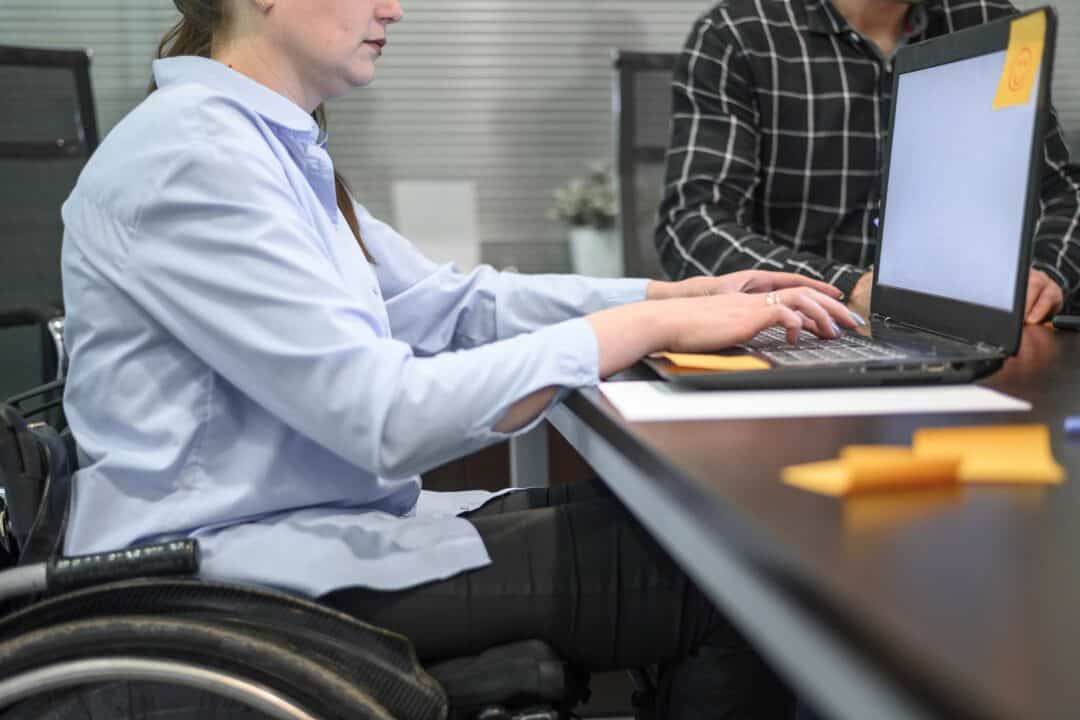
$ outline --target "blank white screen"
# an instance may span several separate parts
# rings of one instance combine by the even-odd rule
[[[1011,311],[1019,260],[1037,92],[1026,105],[993,110],[992,106],[1007,54],[1003,51],[902,75],[899,81],[878,277],[881,284]]]

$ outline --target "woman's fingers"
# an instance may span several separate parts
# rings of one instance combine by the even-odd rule
[[[774,305],[772,308],[772,321],[769,325],[780,325],[785,328],[787,340],[789,344],[797,344],[799,335],[804,325],[803,320],[803,316],[797,312],[783,305]]]
[[[802,322],[803,329],[820,336],[822,331],[819,328],[815,320],[804,314],[800,311],[796,310],[797,314],[799,314]]]
[[[778,290],[782,289],[804,287],[812,289],[837,300],[843,297],[843,293],[839,289],[822,281],[792,273],[780,273],[770,272],[764,283],[754,283],[762,286],[760,290]],[[771,285],[767,289],[764,284]]]
[[[841,325],[852,328],[857,324],[842,304],[809,288],[804,288],[775,294],[780,304],[790,307],[806,316],[813,324],[806,328],[823,338],[836,338],[842,334]]]

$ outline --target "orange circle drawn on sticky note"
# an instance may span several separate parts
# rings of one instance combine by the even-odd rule
[[[1033,50],[1029,47],[1024,47],[1017,54],[1013,63],[1009,79],[1009,89],[1013,92],[1019,92],[1024,88],[1030,77],[1033,65]]]

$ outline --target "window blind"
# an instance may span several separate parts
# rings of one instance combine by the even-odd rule
[[[694,19],[714,3],[709,0],[405,0],[405,21],[390,30],[390,41],[375,84],[330,104],[331,152],[363,203],[378,216],[394,220],[392,182],[400,180],[472,180],[475,184],[477,234],[484,259],[529,270],[566,270],[565,229],[546,216],[553,188],[585,172],[590,161],[612,159],[611,52],[614,48],[653,51],[678,51]],[[101,129],[105,132],[145,95],[151,57],[158,39],[176,15],[170,0],[3,0],[0,4],[0,43],[52,47],[90,47],[94,52],[92,71]],[[1057,2],[1061,20],[1055,100],[1067,130],[1080,131],[1080,1]],[[1038,0],[1020,0],[1019,6],[1034,6]]]
[[[400,180],[472,180],[476,187],[477,232],[483,248],[494,247],[499,264],[514,264],[524,270],[566,270],[565,229],[546,215],[554,187],[586,172],[589,161],[612,159],[611,50],[616,47],[673,51],[680,48],[694,19],[712,5],[710,0],[467,0],[405,0],[405,21],[389,30],[389,45],[379,62],[377,82],[329,105],[331,153],[363,203],[377,216],[394,220],[392,182]],[[107,132],[145,93],[154,45],[176,14],[170,0],[3,0],[0,4],[0,43],[56,47],[91,47],[94,52],[92,71],[102,131]]]

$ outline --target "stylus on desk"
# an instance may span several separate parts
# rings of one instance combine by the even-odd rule
[[[1055,329],[1080,331],[1080,315],[1055,315],[1052,320],[1052,324]]]

